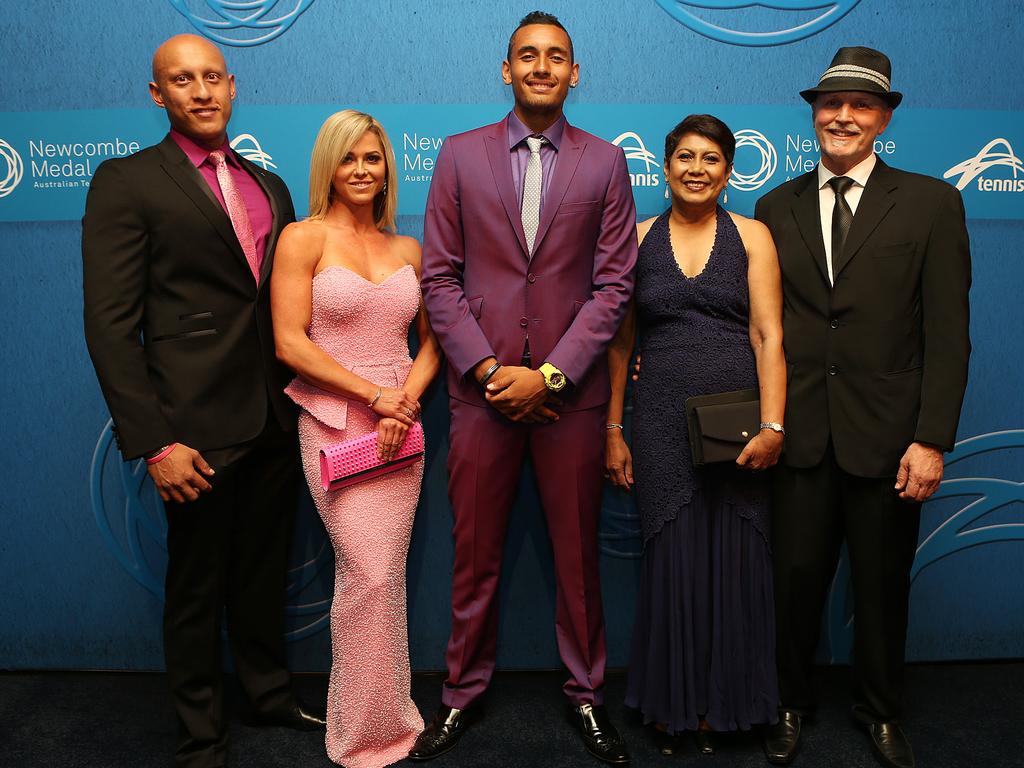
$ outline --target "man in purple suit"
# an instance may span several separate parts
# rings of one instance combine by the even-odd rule
[[[439,153],[426,209],[422,285],[431,323],[447,355],[451,426],[448,466],[455,541],[452,632],[446,652],[447,673],[440,710],[409,753],[412,760],[428,760],[453,748],[465,730],[475,702],[488,686],[495,664],[498,617],[497,592],[508,517],[524,459],[531,456],[553,546],[557,589],[556,624],[559,653],[570,675],[563,688],[571,704],[570,717],[592,754],[610,763],[628,763],[628,752],[602,706],[606,649],[598,566],[597,533],[602,484],[605,407],[609,392],[605,347],[618,328],[631,295],[636,254],[635,212],[625,159],[620,149],[566,123],[562,105],[579,76],[569,35],[556,17],[536,11],[525,17],[513,34],[502,70],[504,82],[512,86],[516,107],[500,122],[449,138]]]

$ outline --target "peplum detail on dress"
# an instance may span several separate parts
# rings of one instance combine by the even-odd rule
[[[345,430],[347,423],[348,399],[328,392],[308,383],[297,376],[284,390],[285,394],[304,410],[323,424],[337,430]]]
[[[294,402],[323,424],[337,430],[345,430],[347,422],[349,399],[337,394],[321,389],[297,376],[289,384],[284,391]],[[392,364],[374,365],[342,365],[363,378],[379,386],[391,388],[399,388],[404,385],[412,366],[411,359]],[[365,403],[358,404],[367,408]]]

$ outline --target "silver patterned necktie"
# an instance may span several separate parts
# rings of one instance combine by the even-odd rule
[[[539,225],[540,209],[543,178],[540,149],[547,139],[531,136],[526,139],[530,152],[523,183],[521,218],[529,255],[533,254],[534,243]]]
[[[837,176],[832,178],[827,182],[834,192],[835,198],[832,220],[832,245],[829,272],[830,282],[834,282],[834,274],[833,265],[840,259],[853,219],[853,212],[845,197],[845,192],[855,183],[852,178],[844,176]]]

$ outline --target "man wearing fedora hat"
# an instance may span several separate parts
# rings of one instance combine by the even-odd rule
[[[781,701],[778,724],[765,731],[764,747],[769,763],[788,764],[798,751],[802,719],[814,710],[809,677],[823,609],[844,539],[848,546],[854,602],[854,716],[868,728],[875,753],[883,765],[911,768],[915,757],[899,724],[911,569],[917,543],[921,503],[934,492],[942,478],[943,453],[953,447],[966,382],[970,344],[968,331],[970,256],[963,204],[957,189],[936,179],[891,168],[873,153],[874,141],[886,128],[903,95],[890,89],[891,62],[883,53],[864,47],[841,48],[816,86],[800,93],[810,105],[821,155],[818,167],[766,194],[757,204],[755,216],[770,228],[778,249],[784,289],[784,342],[788,368],[785,453],[777,471],[773,518],[778,669]]]

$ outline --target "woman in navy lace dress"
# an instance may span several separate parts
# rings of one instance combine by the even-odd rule
[[[627,700],[654,728],[663,753],[678,746],[675,735],[691,730],[700,752],[713,753],[712,732],[742,729],[775,720],[778,703],[769,535],[767,468],[776,463],[782,447],[786,373],[782,345],[780,276],[775,248],[767,229],[761,223],[726,211],[717,204],[732,169],[735,140],[726,124],[709,115],[692,115],[666,137],[664,169],[672,201],[669,211],[637,225],[640,245],[634,303],[608,354],[613,390],[608,412],[607,471],[613,483],[627,490],[634,486],[645,545],[629,670]],[[684,408],[687,397],[760,387],[762,430],[751,439],[734,464],[692,467]],[[621,429],[628,363],[638,334],[643,369],[634,391],[631,453]]]

